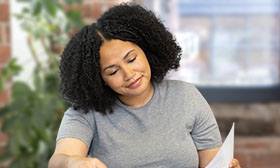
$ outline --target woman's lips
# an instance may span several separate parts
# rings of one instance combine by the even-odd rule
[[[142,77],[139,77],[139,78],[129,85],[128,88],[129,88],[133,89],[138,87],[141,83],[142,79]]]

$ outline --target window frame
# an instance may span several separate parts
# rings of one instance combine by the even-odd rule
[[[280,82],[278,85],[268,86],[267,87],[263,86],[243,86],[245,87],[233,86],[196,86],[198,89],[208,102],[213,103],[218,102],[222,103],[235,102],[275,102],[280,101]],[[274,15],[277,11],[280,20],[280,14],[279,10],[280,6],[280,1],[278,0],[278,7],[274,8],[270,11],[266,8],[260,8],[260,11],[256,11],[242,10],[238,9],[238,5],[243,2],[238,0],[232,3],[240,14],[244,14],[251,15],[270,12]],[[228,10],[224,8],[220,8],[224,10],[217,11],[217,13],[211,13],[211,9],[210,11],[209,8],[205,8],[205,10],[202,15],[214,15],[226,12],[227,15],[232,13],[235,10]],[[191,5],[195,5],[193,6],[189,6],[190,9],[195,9],[195,7],[200,6],[202,2],[204,5],[208,5],[212,2],[208,1],[203,2],[201,0],[197,0]],[[261,0],[255,1],[257,0],[247,0],[247,5],[251,5],[257,2],[255,5],[263,5]],[[196,15],[199,13],[193,13],[189,10],[185,10],[189,12],[183,14],[191,14]],[[215,1],[219,4],[218,0],[211,0],[215,2]],[[280,58],[280,46],[278,52]],[[180,4],[181,7],[185,5]],[[279,40],[280,42],[280,35]],[[280,72],[280,67],[279,70]],[[279,78],[280,80],[280,75]]]
[[[196,86],[201,93],[204,97],[209,103],[215,103],[219,102],[223,103],[236,102],[234,103],[241,102],[276,102],[280,101],[280,85],[274,85],[276,86],[266,87],[220,87],[212,86],[214,87],[202,86]]]

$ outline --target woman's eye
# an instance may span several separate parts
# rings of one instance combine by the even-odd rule
[[[128,63],[131,63],[135,61],[136,59],[136,57],[134,57],[134,58],[128,61]]]
[[[112,76],[117,73],[118,70],[116,70],[108,75]]]

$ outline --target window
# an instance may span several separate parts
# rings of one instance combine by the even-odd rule
[[[204,96],[210,101],[271,101],[280,100],[280,81],[279,77],[280,67],[280,43],[279,6],[280,8],[279,0],[185,0],[169,0],[165,1],[155,0],[151,1],[145,0],[141,2],[159,15],[165,24],[176,37],[183,50],[180,70],[169,73],[167,78],[184,80],[196,84]]]

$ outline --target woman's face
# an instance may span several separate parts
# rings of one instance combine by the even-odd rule
[[[142,96],[149,93],[150,89],[152,85],[150,81],[151,77],[151,73],[150,66],[145,54],[140,47],[133,43],[116,39],[114,39],[109,41],[105,41],[100,48],[100,59],[101,75],[106,84],[113,90],[118,93],[120,98],[127,98],[136,96]]]

